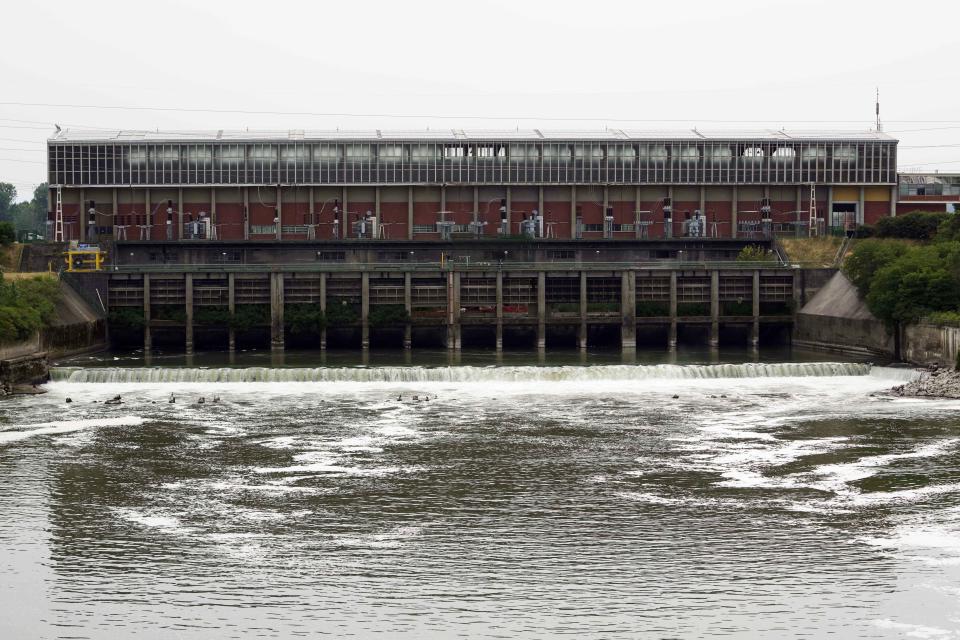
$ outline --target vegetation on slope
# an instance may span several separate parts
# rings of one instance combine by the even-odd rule
[[[0,344],[26,340],[38,330],[50,324],[55,314],[55,306],[61,295],[58,281],[54,277],[46,275],[34,278],[13,280],[5,279],[0,273]]]

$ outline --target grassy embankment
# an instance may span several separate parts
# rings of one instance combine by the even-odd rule
[[[55,314],[55,307],[61,295],[59,284],[55,276],[47,274],[0,274],[0,343],[12,343],[28,339],[38,330],[49,325]]]

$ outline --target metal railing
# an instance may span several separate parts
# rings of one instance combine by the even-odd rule
[[[278,264],[230,264],[224,263],[202,264],[171,264],[117,265],[111,266],[106,270],[120,273],[161,272],[179,273],[218,272],[258,273],[269,272],[485,272],[508,271],[624,271],[663,270],[792,270],[802,265],[784,265],[774,261],[753,262],[741,261],[664,261],[651,262],[516,262],[476,261],[468,263],[453,262],[369,263],[300,263]]]

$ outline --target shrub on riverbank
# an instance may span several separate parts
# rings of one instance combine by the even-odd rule
[[[16,342],[27,339],[36,331],[50,324],[55,314],[55,306],[61,295],[58,280],[51,276],[43,276],[35,278],[12,280],[5,280],[0,273],[0,343]]]
[[[942,223],[946,222],[950,213],[916,211],[898,216],[881,218],[874,227],[875,236],[879,238],[894,238],[918,240],[925,241],[933,239],[937,234]]]

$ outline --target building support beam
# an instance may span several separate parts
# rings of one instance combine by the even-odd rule
[[[719,271],[715,269],[711,271],[710,300],[710,307],[711,319],[709,343],[710,348],[719,346]]]
[[[537,349],[543,351],[546,345],[545,342],[546,333],[545,329],[546,309],[546,280],[544,271],[538,272],[537,289]]]
[[[150,274],[144,272],[143,277],[143,306],[144,328],[144,349],[145,353],[149,353],[152,349],[151,314],[151,287]]]
[[[603,237],[605,239],[609,239],[613,237],[612,230],[612,220],[608,226],[607,214],[609,203],[609,185],[603,185],[603,203],[602,207]]]
[[[414,190],[413,186],[408,186],[408,200],[407,223],[407,240],[414,240]]]
[[[144,191],[145,205],[145,223],[146,227],[145,232],[145,239],[150,240],[152,236],[152,230],[153,220],[152,207],[150,193],[150,189],[146,188]]]
[[[571,185],[570,198],[570,239],[577,239],[577,194],[576,185]]]
[[[194,297],[193,274],[188,272],[185,276],[185,349],[186,355],[192,355],[194,351]]]
[[[281,272],[270,272],[270,279],[271,307],[271,349],[276,350],[284,350],[284,274]]]
[[[859,188],[858,202],[858,206],[856,216],[856,224],[861,225],[865,224],[865,187],[861,185]]]
[[[369,350],[369,332],[370,290],[369,275],[368,271],[361,274],[361,346],[363,350]]]
[[[579,314],[578,339],[578,348],[581,350],[586,350],[588,341],[587,320],[588,301],[587,290],[587,273],[584,271],[580,271]]]
[[[79,191],[79,211],[78,222],[79,230],[78,230],[80,242],[84,243],[93,241],[92,234],[94,230],[89,223],[89,218],[88,205],[86,198],[85,190],[81,188]]]
[[[829,234],[830,232],[830,227],[832,226],[833,218],[833,186],[827,186],[827,210],[825,214],[825,228],[824,233]]]
[[[412,274],[409,272],[404,272],[404,305],[408,320],[404,326],[403,345],[404,349],[412,349]]]
[[[228,309],[231,320],[228,329],[228,348],[231,352],[235,351],[236,346],[235,331],[233,320],[236,312],[235,295],[235,274],[231,272],[228,275]]]
[[[752,321],[750,337],[750,343],[753,348],[759,346],[759,327],[760,305],[760,271],[755,269],[752,273]]]
[[[117,188],[112,188],[112,204],[110,224],[111,232],[111,236],[116,239],[118,215],[119,214],[118,197],[118,192]]]
[[[673,269],[670,273],[669,294],[669,312],[670,324],[668,338],[668,348],[675,349],[677,345],[677,313],[678,299],[677,272]]]
[[[342,189],[342,202],[340,226],[341,228],[341,238],[348,238],[349,234],[348,195],[348,189],[345,185]]]
[[[320,286],[319,299],[320,309],[326,318],[327,302],[327,283],[328,275],[325,271],[320,274]],[[327,330],[325,326],[320,333],[320,350],[325,351],[327,347]]]
[[[182,187],[178,187],[177,214],[177,219],[178,221],[177,226],[172,235],[172,239],[178,240],[183,238],[184,221],[183,198],[183,191]]]
[[[280,185],[277,185],[276,194],[275,219],[275,236],[278,241],[282,240],[282,228],[283,224],[282,211],[282,189]]]
[[[897,201],[899,197],[899,189],[897,185],[890,188],[890,202],[889,213],[890,217],[896,217],[897,213]]]
[[[628,270],[621,273],[621,314],[622,318],[621,329],[621,345],[624,352],[636,351],[636,271]]]
[[[503,348],[503,271],[498,271],[496,277],[496,303],[496,351],[501,352]]]
[[[244,240],[248,240],[250,235],[250,220],[249,197],[249,187],[243,187],[243,226]]]
[[[374,220],[372,224],[373,228],[371,230],[372,239],[381,239],[382,235],[381,230],[381,187],[376,185],[375,190]]]
[[[460,307],[459,299],[460,277],[460,273],[451,271],[447,273],[447,349],[460,350],[461,346]]]
[[[216,188],[211,186],[210,193],[210,223],[211,227],[208,231],[207,239],[219,239],[219,234],[216,227],[218,223],[217,209]]]

